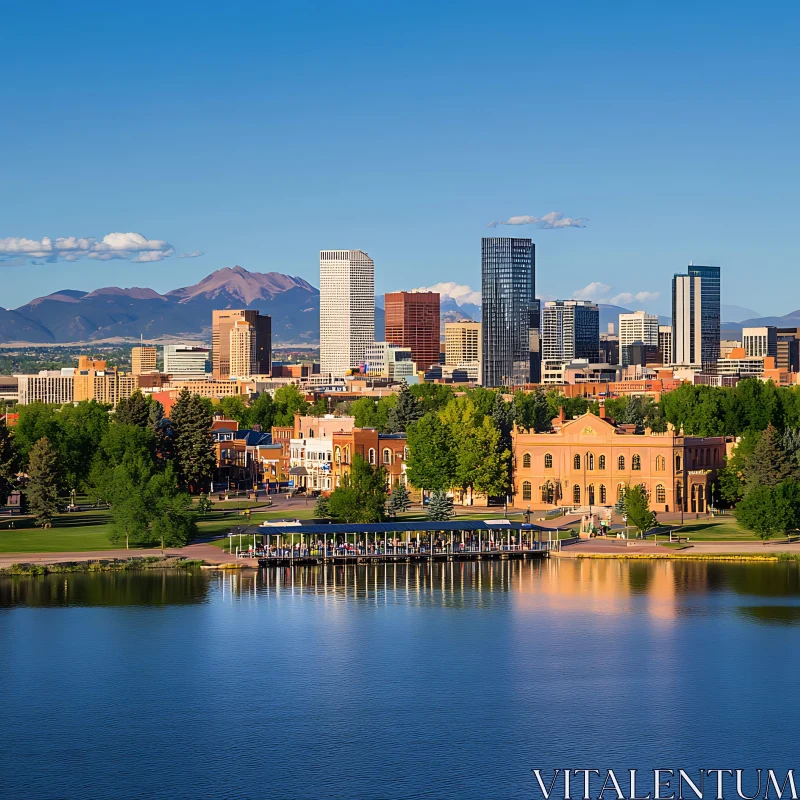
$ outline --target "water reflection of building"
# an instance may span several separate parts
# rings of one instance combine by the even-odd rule
[[[618,425],[604,417],[602,406],[600,417],[588,413],[574,420],[555,419],[550,433],[531,433],[515,430],[513,438],[514,482],[514,506],[546,509],[561,506],[614,506],[630,486],[642,485],[648,493],[652,510],[665,512],[683,509],[690,512],[705,512],[717,468],[724,463],[725,441],[723,437],[690,437],[673,430],[662,433],[638,432],[634,425]]]

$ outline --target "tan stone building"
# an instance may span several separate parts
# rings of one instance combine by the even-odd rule
[[[616,425],[610,420],[587,413],[575,420],[555,419],[551,433],[526,433],[515,429],[513,436],[513,457],[514,461],[513,500],[515,508],[545,510],[563,506],[586,507],[612,507],[629,487],[642,484],[649,494],[651,509],[657,512],[679,511],[682,505],[686,512],[706,512],[715,471],[724,464],[726,442],[724,437],[703,438],[686,436],[673,430],[663,433],[635,433],[634,426]]]
[[[155,346],[134,346],[131,351],[131,375],[139,375],[156,372],[157,358],[157,350]]]

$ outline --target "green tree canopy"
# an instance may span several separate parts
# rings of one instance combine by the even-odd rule
[[[800,484],[795,481],[786,481],[776,486],[756,485],[748,491],[736,507],[735,514],[740,524],[745,528],[754,531],[764,542],[774,535],[800,529]]]
[[[398,433],[407,431],[408,427],[418,420],[423,415],[423,408],[422,404],[410,390],[407,384],[403,382],[395,404],[388,413],[388,426],[389,432]]]
[[[31,449],[28,457],[26,494],[29,507],[38,525],[49,528],[58,510],[58,501],[62,474],[57,452],[46,436],[36,442]]]
[[[273,425],[281,427],[293,426],[295,413],[307,414],[309,406],[303,395],[295,384],[288,384],[279,388],[275,392],[273,399],[274,415],[273,420]]]
[[[451,438],[448,428],[435,413],[427,413],[419,420],[410,426],[407,433],[407,442],[409,449],[409,457],[407,463],[407,474],[409,482],[414,486],[426,490],[445,490],[455,485],[456,471],[456,447]]]
[[[648,494],[642,485],[637,485],[629,488],[625,494],[624,501],[624,506],[628,521],[630,523],[637,527],[640,532],[645,533],[657,525],[656,515],[650,508]]]
[[[116,407],[114,417],[115,421],[124,424],[135,425],[143,428],[148,426],[150,421],[150,410],[148,402],[140,391],[136,391],[128,398],[124,398],[120,400]]]
[[[340,486],[331,493],[328,506],[330,516],[339,523],[366,523],[382,521],[385,517],[387,495],[385,470],[379,466],[373,467],[357,453],[353,461],[350,473],[345,475]]]
[[[435,490],[431,496],[427,508],[427,519],[430,521],[446,521],[452,518],[454,512],[452,499],[442,490]]]
[[[197,491],[208,487],[214,473],[216,462],[211,435],[212,417],[208,407],[198,395],[192,395],[184,388],[172,409],[171,420],[175,433],[175,449],[179,479],[183,486]]]

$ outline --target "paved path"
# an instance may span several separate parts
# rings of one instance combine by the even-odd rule
[[[99,551],[89,551],[54,553],[18,553],[0,554],[0,568],[6,568],[15,563],[38,564],[47,564],[119,559],[124,560],[135,557],[158,556],[181,557],[204,560],[209,564],[222,564],[236,562],[236,558],[231,556],[218,547],[207,544],[193,544],[183,548],[168,548],[163,551],[159,549],[115,549]],[[238,563],[251,567],[257,567],[257,559],[239,559]]]
[[[760,542],[696,542],[685,548],[678,550],[657,545],[650,540],[624,540],[598,538],[589,540],[583,540],[575,544],[564,547],[561,552],[556,554],[562,557],[578,557],[589,554],[614,555],[658,554],[666,557],[673,555],[753,554],[758,555],[774,555],[778,553],[793,553],[800,554],[800,542],[787,543],[776,540],[765,545]]]

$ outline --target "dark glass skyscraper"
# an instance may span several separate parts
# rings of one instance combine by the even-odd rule
[[[482,251],[483,385],[489,387],[518,385],[538,380],[539,362],[539,305],[535,298],[535,246],[529,238],[482,238]]]
[[[686,275],[675,275],[673,281],[673,361],[676,365],[700,367],[707,365],[715,365],[720,355],[720,304],[721,292],[720,267],[689,265]]]

